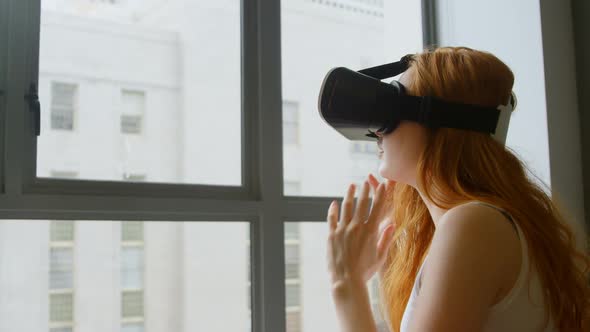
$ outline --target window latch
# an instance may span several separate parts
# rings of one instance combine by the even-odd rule
[[[30,112],[32,112],[32,125],[36,136],[40,136],[40,115],[41,107],[39,99],[36,84],[32,83],[29,88],[28,92],[25,96],[25,100],[27,100]]]

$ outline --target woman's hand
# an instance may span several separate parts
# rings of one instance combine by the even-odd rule
[[[379,228],[380,233],[384,228],[393,223],[392,215],[393,209],[393,193],[395,188],[396,182],[392,180],[386,179],[383,183],[384,187],[384,201],[383,214],[377,217],[380,223]],[[372,174],[369,174],[368,179],[370,185],[375,192],[380,183],[378,179]],[[380,267],[378,271],[379,277],[382,280],[390,263],[387,259]]]
[[[384,206],[382,210],[383,213],[377,217],[380,224],[380,229],[386,226],[392,222],[393,200],[393,193],[396,183],[395,181],[387,179],[387,180],[383,182],[384,188]],[[376,191],[378,186],[381,184],[377,178],[373,174],[369,174],[368,181],[374,191]]]
[[[342,204],[342,210],[339,217],[339,210],[337,201],[332,202],[328,211],[329,234],[327,248],[328,267],[333,288],[343,283],[348,284],[352,283],[365,285],[368,281],[383,264],[395,230],[391,223],[380,232],[379,225],[386,213],[385,184],[377,184],[371,208],[369,205],[369,197],[370,185],[366,180],[362,186],[355,210],[353,198],[356,190],[354,183],[350,186]]]

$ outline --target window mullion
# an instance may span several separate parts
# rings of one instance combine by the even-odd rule
[[[242,1],[243,17],[243,44],[244,98],[245,142],[250,151],[245,151],[244,156],[251,156],[250,181],[253,195],[261,200],[261,213],[258,220],[252,223],[251,231],[253,280],[252,289],[252,302],[253,331],[286,331],[285,294],[285,268],[276,268],[285,266],[284,248],[283,205],[282,124],[281,68],[280,1],[272,0]]]
[[[439,40],[438,36],[438,32],[436,12],[437,10],[436,6],[437,0],[422,0],[422,20],[423,42],[425,48],[427,48],[438,45]]]
[[[284,203],[285,221],[298,222],[302,221],[317,222],[326,221],[327,209],[333,200],[342,200],[342,197],[287,197]]]
[[[11,48],[7,47],[0,51],[0,122],[5,124],[5,127],[0,126],[0,156],[4,156],[4,149],[6,120],[5,114],[6,110],[7,82],[6,78],[8,69],[7,62],[9,49]],[[0,45],[8,45],[9,35],[9,18],[8,1],[2,1],[0,4]],[[4,177],[0,175],[0,192],[5,192],[4,183]],[[4,162],[3,158],[0,158],[0,174],[4,175]]]
[[[22,182],[27,169],[33,165],[27,165],[24,161],[30,159],[34,152],[29,144],[33,129],[28,103],[24,99],[33,83],[37,88],[38,46],[40,1],[28,0],[10,0],[5,2],[8,7],[8,44],[7,74],[6,78],[7,86],[6,90],[5,133],[4,137],[9,144],[5,144],[5,167],[4,171],[5,191],[8,195],[19,195],[22,191]]]

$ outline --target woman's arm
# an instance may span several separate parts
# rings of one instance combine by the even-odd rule
[[[332,291],[332,297],[334,301],[337,314],[340,324],[342,332],[377,332],[377,327],[371,309],[369,296],[366,284],[361,281],[342,281],[333,286]]]

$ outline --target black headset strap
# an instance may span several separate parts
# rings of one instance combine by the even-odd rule
[[[447,102],[437,98],[429,96],[417,96],[401,95],[391,101],[398,104],[396,112],[384,111],[397,117],[390,120],[394,123],[403,120],[414,121],[433,128],[437,128],[441,127],[450,128],[472,130],[487,133],[495,133],[496,128],[499,118],[500,110],[496,108],[467,104]],[[407,70],[410,61],[413,55],[410,54],[405,56],[399,61],[369,68],[358,71],[360,73],[374,78],[380,80],[396,76]],[[381,95],[381,97],[387,99],[393,97],[390,95]],[[385,105],[391,105],[390,101],[378,104]],[[401,90],[404,86],[399,84]]]
[[[381,80],[399,75],[400,74],[407,70],[412,55],[406,55],[399,61],[391,63],[360,70],[358,72],[365,75]]]
[[[487,133],[495,133],[500,113],[499,109],[491,107],[449,102],[444,101],[434,97],[428,96],[421,97],[405,95],[397,97],[399,104],[397,108],[397,112],[391,112],[391,114],[397,115],[395,120],[405,120],[417,122],[432,128],[436,128],[440,127],[471,130]]]

